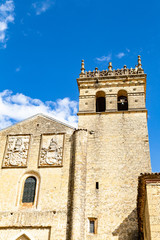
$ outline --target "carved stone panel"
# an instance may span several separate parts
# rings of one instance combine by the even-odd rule
[[[30,139],[30,135],[18,135],[14,136],[8,136],[6,146],[3,162],[3,167],[25,167],[27,166],[28,152]]]
[[[49,166],[47,167],[56,166],[62,166],[63,152],[63,148],[64,134],[54,134],[50,135],[42,135],[40,153],[39,162],[39,166]]]

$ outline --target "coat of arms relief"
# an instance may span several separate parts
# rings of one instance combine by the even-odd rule
[[[5,154],[4,154],[3,167],[26,167],[27,165],[28,151],[29,147],[30,137],[29,135],[19,135],[15,136],[8,136],[6,147]]]
[[[62,134],[55,134],[53,135],[42,135],[42,140],[41,144],[40,155],[39,166],[62,166],[63,150],[63,141],[64,135]]]

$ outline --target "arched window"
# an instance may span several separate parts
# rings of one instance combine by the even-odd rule
[[[120,90],[118,93],[118,97],[117,101],[118,99],[117,103],[118,107],[118,111],[127,111],[128,109],[128,100],[127,91],[123,90]]]
[[[23,195],[22,199],[22,203],[34,203],[35,196],[36,186],[36,178],[32,176],[31,176],[27,178],[24,185]]]
[[[96,112],[105,112],[106,108],[106,106],[105,93],[103,91],[99,91],[98,93],[97,91],[96,98]]]

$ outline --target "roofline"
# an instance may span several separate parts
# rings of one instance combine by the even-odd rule
[[[47,118],[51,120],[59,123],[74,130],[76,130],[76,128],[67,124],[56,119],[52,117],[46,115],[42,113],[37,113],[39,114],[36,114],[27,118],[23,120],[13,124],[7,127],[0,130],[0,132],[8,129],[11,127],[23,122],[27,121],[33,118],[40,116]]]

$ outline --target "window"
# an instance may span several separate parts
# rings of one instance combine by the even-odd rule
[[[96,182],[96,189],[99,189],[99,182]]]
[[[98,93],[97,91],[96,98],[96,112],[105,112],[106,108],[106,106],[105,93],[103,91],[99,91]]]
[[[128,109],[128,99],[127,92],[124,90],[120,90],[118,93],[117,106],[118,104],[118,111],[127,111]]]
[[[22,201],[22,203],[34,203],[35,196],[36,184],[36,178],[34,177],[28,177],[25,182],[24,187]]]
[[[94,220],[90,220],[90,233],[95,233],[95,221]]]
[[[89,233],[96,234],[97,232],[97,219],[95,218],[89,218]]]

